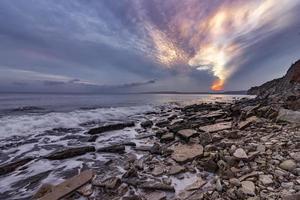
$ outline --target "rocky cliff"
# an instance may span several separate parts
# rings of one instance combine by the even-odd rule
[[[248,89],[248,94],[253,95],[257,95],[258,100],[259,99],[267,99],[270,101],[278,103],[289,109],[296,110],[300,110],[300,60],[299,60],[293,64],[292,65],[287,72],[286,75],[280,78],[267,82],[260,86],[252,87],[249,91]]]

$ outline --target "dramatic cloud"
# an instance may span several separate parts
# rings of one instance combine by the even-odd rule
[[[85,91],[90,88],[97,92],[97,88],[106,86],[115,86],[129,92],[132,85],[136,91],[173,90],[196,91],[207,91],[212,82],[211,90],[221,90],[246,89],[254,84],[273,78],[281,74],[289,64],[298,58],[300,50],[300,22],[297,17],[299,14],[300,0],[286,0],[280,3],[275,0],[209,0],[138,0],[104,1],[92,0],[86,1],[78,0],[54,1],[38,0],[2,0],[0,4],[0,72],[1,82],[0,91],[21,87],[20,83],[28,83],[27,87],[31,86],[34,81],[40,82],[43,91],[59,89]]]

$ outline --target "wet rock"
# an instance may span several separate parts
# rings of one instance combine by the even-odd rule
[[[210,125],[199,127],[199,131],[200,130],[204,132],[207,132],[212,133],[225,130],[228,130],[232,128],[232,123],[230,122],[220,122],[222,123],[218,123],[216,124]]]
[[[203,155],[203,146],[198,144],[189,145],[185,145],[181,144],[177,146],[172,150],[174,150],[171,156],[171,158],[175,160],[176,162],[180,163],[184,163],[190,161]]]
[[[292,194],[283,196],[283,198],[281,199],[286,200],[299,200],[300,198],[300,193],[296,193],[298,194]]]
[[[131,166],[129,170],[123,174],[122,178],[133,178],[138,177],[138,173],[136,168],[133,166]]]
[[[91,180],[93,176],[93,172],[89,170],[82,172],[78,175],[71,178],[53,187],[51,192],[39,199],[42,200],[47,200],[60,199],[65,196],[73,192],[79,188],[84,185]]]
[[[171,175],[175,175],[185,171],[186,170],[185,167],[183,167],[178,165],[175,165],[171,166],[171,167],[168,173]]]
[[[277,121],[283,121],[287,122],[292,123],[300,124],[300,111],[294,111],[285,109],[281,108],[283,109],[280,109],[277,117]]]
[[[293,171],[297,166],[297,164],[292,160],[286,160],[282,162],[279,166],[280,168],[288,171]]]
[[[138,185],[138,188],[146,190],[155,190],[168,191],[175,192],[175,188],[174,187],[163,183],[157,182],[148,182]]]
[[[125,151],[125,145],[121,145],[117,144],[118,145],[113,145],[105,147],[104,147],[97,149],[97,152],[101,152],[112,153],[124,153]]]
[[[136,136],[136,139],[141,139],[150,138],[156,135],[153,133],[148,133],[146,134],[141,134]]]
[[[240,122],[238,126],[239,129],[242,130],[248,127],[252,124],[257,122],[260,120],[255,116],[251,116],[253,117],[248,118],[244,121]]]
[[[29,190],[31,190],[37,187],[43,179],[45,179],[51,172],[51,170],[49,170],[28,177],[28,176],[24,179],[22,179],[16,182],[11,186],[14,188],[23,188]]]
[[[0,175],[2,175],[15,171],[17,168],[22,166],[26,164],[34,159],[33,157],[27,157],[29,158],[25,158],[18,160],[3,164],[0,167]]]
[[[124,123],[119,123],[106,125],[91,129],[86,133],[93,135],[96,134],[98,134],[109,131],[119,130],[123,129],[127,127],[133,127],[135,125],[134,122],[122,122]]]
[[[117,189],[121,184],[121,179],[117,177],[110,177],[104,180],[98,179],[93,180],[93,183],[92,184],[99,187],[103,187],[107,189]]]
[[[238,148],[238,150],[237,148],[233,155],[235,158],[240,159],[248,159],[248,157],[246,153],[242,148]]]
[[[274,183],[273,178],[273,176],[271,175],[259,175],[259,180],[262,184],[266,186],[270,185]]]
[[[166,198],[166,194],[165,192],[161,192],[155,191],[157,192],[146,193],[145,196],[146,200],[165,200]]]
[[[200,177],[198,177],[196,181],[190,185],[186,188],[184,189],[188,191],[197,190],[199,189],[206,184],[206,181],[204,180]]]
[[[83,186],[78,189],[77,192],[81,195],[87,197],[93,194],[93,188],[92,184],[87,184]]]
[[[144,121],[141,123],[141,127],[142,127],[146,129],[147,128],[151,128],[153,126],[153,122],[150,120],[146,120],[148,121]]]
[[[33,194],[33,199],[39,199],[49,193],[52,192],[53,186],[54,185],[48,184],[43,184],[38,190],[35,194],[34,196]]]
[[[78,156],[85,154],[89,152],[93,152],[95,151],[95,147],[91,146],[86,146],[82,147],[78,147],[70,148],[58,151],[53,152],[46,156],[45,157],[46,159],[55,160],[59,160],[73,157]]]
[[[255,184],[251,181],[245,181],[241,182],[241,191],[245,194],[251,196],[255,196]]]
[[[169,123],[169,121],[165,119],[163,120],[161,120],[155,123],[156,126],[161,128],[166,127]]]
[[[163,142],[168,142],[173,141],[175,137],[174,134],[175,133],[170,132],[169,133],[163,134],[161,137],[160,141]]]
[[[177,134],[179,137],[187,141],[190,140],[188,139],[194,136],[197,135],[197,131],[192,129],[185,129],[178,131]]]

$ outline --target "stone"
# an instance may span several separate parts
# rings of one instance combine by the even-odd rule
[[[185,129],[178,131],[177,134],[179,137],[187,141],[190,140],[188,139],[194,136],[197,135],[197,131],[192,129]]]
[[[233,186],[237,186],[237,187],[241,186],[241,183],[239,179],[235,178],[231,178],[230,180],[229,178],[229,183],[233,185]]]
[[[180,144],[173,149],[173,153],[171,154],[171,158],[175,160],[176,162],[180,163],[184,163],[190,161],[203,155],[203,146],[198,144],[186,145]]]
[[[95,147],[93,146],[85,146],[81,147],[77,147],[69,148],[53,152],[48,155],[44,157],[47,159],[52,160],[59,160],[73,157],[83,155],[89,152],[93,152],[95,151]]]
[[[273,184],[274,180],[273,182],[273,176],[271,175],[259,175],[259,180],[263,185],[267,186]]]
[[[225,130],[228,130],[232,128],[232,123],[230,122],[220,122],[222,123],[218,123],[210,125],[199,127],[199,131],[200,130],[204,132],[207,132],[212,133]]]
[[[255,184],[251,181],[242,181],[241,184],[241,188],[242,186],[241,190],[244,194],[252,196],[255,196]]]
[[[294,152],[296,153],[292,153],[291,156],[296,162],[300,162],[300,152]]]
[[[197,190],[199,189],[206,184],[206,181],[204,180],[200,177],[198,177],[196,181],[190,185],[186,188],[184,189],[188,191]]]
[[[155,167],[151,173],[155,176],[161,176],[164,172],[164,167],[160,165],[159,165],[155,166]]]
[[[236,150],[233,155],[235,158],[240,159],[248,159],[248,157],[245,151],[243,150],[245,149],[240,148],[236,149]]]
[[[286,200],[299,200],[300,198],[300,193],[295,193],[297,194],[292,194],[283,196],[283,198],[281,199]]]
[[[116,189],[121,185],[121,181],[120,178],[116,177],[110,177],[104,180],[105,181],[99,180],[97,179],[93,180],[93,185],[100,187],[103,187],[107,189],[112,189],[110,190]]]
[[[33,157],[28,157],[26,158],[22,158],[24,159],[17,160],[7,163],[1,165],[0,168],[0,175],[2,175],[15,171],[17,168],[22,166],[26,164],[34,159]]]
[[[168,173],[171,175],[175,175],[185,171],[186,170],[185,167],[183,167],[179,165],[175,165],[171,166],[171,167]]]
[[[153,126],[153,122],[150,120],[146,120],[148,121],[144,121],[141,123],[141,127],[142,127],[146,129],[147,128],[151,128]]]
[[[300,111],[294,111],[281,108],[279,111],[277,118],[277,121],[282,121],[291,123],[300,124]]]
[[[47,184],[43,184],[38,190],[33,197],[33,199],[39,199],[49,193],[52,192],[53,186],[54,185],[49,184],[45,183]]]
[[[157,182],[148,182],[140,184],[137,187],[141,189],[148,190],[155,190],[168,191],[175,192],[175,188],[174,187],[163,183]]]
[[[121,145],[117,144],[118,145],[113,145],[105,147],[104,147],[97,149],[97,152],[101,152],[114,153],[124,153],[125,151],[125,145]]]
[[[155,191],[155,192],[148,193],[147,192],[145,196],[146,200],[165,200],[166,198],[166,193],[164,192]]]
[[[93,187],[92,184],[87,184],[83,186],[78,189],[77,190],[78,193],[83,196],[87,197],[91,195],[92,195],[93,191]]]
[[[257,122],[258,121],[260,120],[255,116],[251,116],[253,117],[248,118],[244,121],[240,122],[238,126],[239,129],[242,130],[248,127],[252,124]]]
[[[161,137],[160,141],[162,142],[166,142],[173,141],[175,136],[174,137],[174,133],[170,132],[169,133],[163,134]]]
[[[286,160],[282,162],[279,166],[280,168],[288,171],[292,171],[297,167],[296,163],[292,160]]]
[[[60,199],[65,196],[76,190],[90,181],[93,177],[93,172],[90,170],[86,170],[88,171],[81,172],[80,174],[68,179],[61,183],[55,186],[53,186],[52,191],[49,193],[48,193],[39,199],[41,200],[56,200]]]
[[[99,134],[104,132],[111,131],[119,130],[123,129],[127,127],[133,127],[135,125],[134,122],[122,122],[124,123],[119,123],[106,125],[90,129],[87,133],[92,135]]]

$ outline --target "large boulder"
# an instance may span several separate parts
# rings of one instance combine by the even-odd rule
[[[287,122],[292,123],[300,124],[300,111],[294,111],[281,108],[279,111],[277,118],[277,121],[283,121]]]
[[[198,144],[189,145],[185,145],[181,144],[177,146],[173,149],[173,152],[171,156],[176,162],[180,163],[184,163],[192,160],[203,155],[203,146]]]

